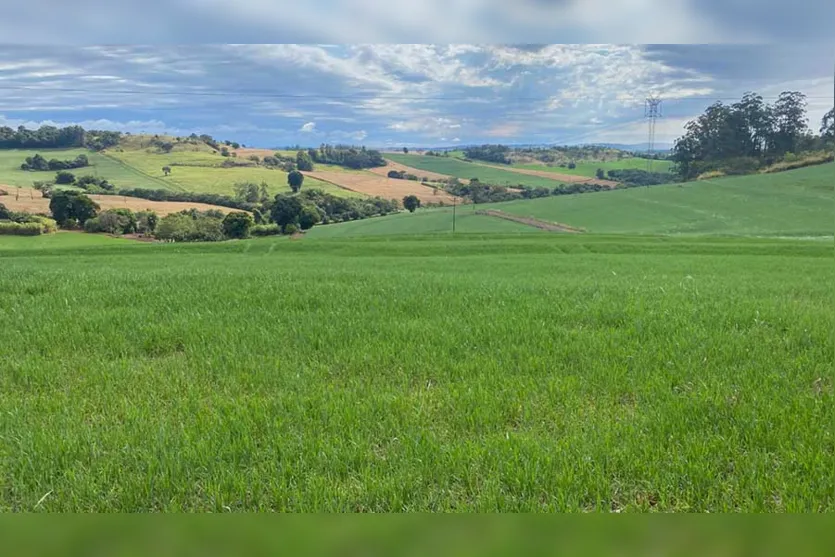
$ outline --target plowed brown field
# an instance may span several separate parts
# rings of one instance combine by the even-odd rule
[[[228,213],[235,210],[230,208],[200,203],[186,202],[164,202],[152,201],[139,198],[110,195],[89,195],[103,210],[121,208],[127,208],[133,211],[151,210],[161,216],[193,208],[203,211],[213,209]],[[6,186],[0,186],[10,194],[0,197],[0,202],[12,211],[49,214],[49,199],[42,197],[39,191],[22,187],[17,200],[15,193],[17,188]]]
[[[386,159],[388,164],[384,167],[371,168],[369,171],[380,176],[387,177],[387,173],[392,170],[403,171],[414,175],[421,179],[425,177],[432,181],[446,182],[451,176],[433,172],[426,171],[411,167]],[[468,180],[460,180],[463,182],[468,182]]]
[[[392,179],[368,172],[311,171],[303,174],[344,188],[371,196],[378,196],[389,199],[395,199],[401,201],[406,195],[415,195],[424,203],[440,203],[453,204],[453,197],[439,188],[436,194],[431,187],[425,186],[415,181],[396,179]]]

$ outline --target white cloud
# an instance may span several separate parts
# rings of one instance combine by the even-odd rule
[[[314,132],[316,128],[316,124],[313,122],[308,122],[301,126],[302,127],[298,130],[305,133],[309,133]]]

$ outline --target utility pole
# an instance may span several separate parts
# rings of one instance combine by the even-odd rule
[[[452,231],[453,235],[455,233],[456,223],[456,197],[457,196],[453,195],[453,218]]]
[[[656,130],[656,121],[661,115],[661,98],[653,94],[646,98],[645,109],[645,118],[648,119],[648,140],[647,163],[647,171],[651,172],[653,167],[653,161]]]

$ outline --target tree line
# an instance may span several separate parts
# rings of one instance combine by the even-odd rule
[[[486,145],[467,147],[464,151],[464,156],[468,159],[482,160],[483,161],[504,164],[510,164],[511,162],[509,155],[511,151],[510,147],[503,145]]]
[[[20,166],[21,170],[28,171],[54,171],[75,169],[86,167],[90,165],[88,157],[84,154],[79,155],[73,159],[66,160],[52,159],[48,160],[37,152],[34,156],[27,157]]]
[[[318,149],[308,149],[307,153],[313,163],[332,164],[342,166],[353,169],[360,169],[386,166],[386,162],[379,151],[356,146],[322,144]],[[300,171],[305,169],[300,167]]]
[[[102,130],[86,130],[80,126],[74,126],[60,127],[46,125],[36,129],[30,130],[23,126],[19,126],[16,130],[6,126],[0,126],[0,149],[38,149],[79,148],[84,147],[94,150],[101,150],[117,145],[122,133]]]
[[[702,115],[686,124],[686,133],[676,141],[672,158],[682,179],[691,179],[710,171],[731,174],[745,174],[781,161],[784,156],[823,148],[825,140],[833,137],[833,119],[831,111],[824,119],[821,128],[821,136],[816,136],[809,127],[806,96],[799,92],[789,91],[781,93],[773,104],[766,103],[761,95],[748,92],[738,102],[728,105],[719,101],[708,107]]]

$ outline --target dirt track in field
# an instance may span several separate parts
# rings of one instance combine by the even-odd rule
[[[604,180],[582,176],[557,173],[553,172],[518,168],[509,166],[500,166],[482,163],[473,163],[478,165],[518,173],[550,179],[558,182],[571,183],[583,183],[598,184],[612,188],[618,185],[618,181]]]
[[[110,195],[89,195],[103,210],[121,208],[127,208],[133,211],[151,210],[161,216],[193,208],[203,211],[213,209],[226,213],[235,211],[229,208],[200,203],[184,202],[164,202],[152,201],[139,198]],[[6,186],[0,186],[0,189],[6,190],[9,195],[0,196],[0,202],[12,211],[34,213],[50,213],[49,206],[50,200],[41,196],[41,192],[30,188],[21,188],[17,200],[15,195],[17,188]]]
[[[574,233],[578,233],[583,232],[583,230],[559,223],[555,223],[538,219],[531,217],[525,217],[507,213],[497,210],[482,210],[475,213],[477,214],[491,216],[523,224],[544,230],[553,232]]]
[[[432,188],[415,181],[388,178],[374,173],[362,172],[313,171],[303,173],[313,178],[334,184],[345,189],[371,196],[378,196],[389,199],[394,199],[401,201],[406,195],[415,195],[424,203],[438,203],[453,204],[452,196],[440,189],[435,193]],[[458,203],[462,202],[459,198]]]

